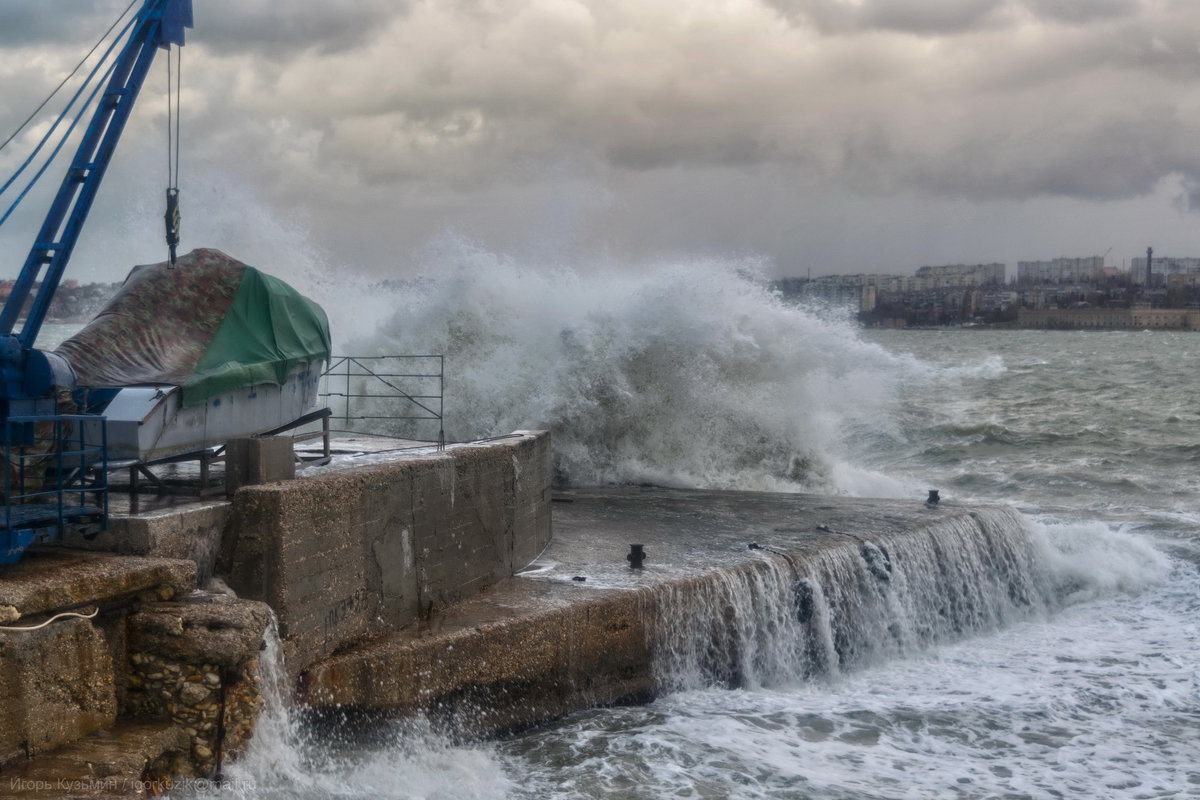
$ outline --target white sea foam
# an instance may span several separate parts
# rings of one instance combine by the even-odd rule
[[[1110,799],[1192,796],[1196,792],[1194,711],[1200,698],[1200,676],[1190,655],[1200,644],[1200,632],[1171,595],[1197,591],[1196,574],[1184,571],[1149,591],[1149,609],[1117,599],[1077,604],[1048,619],[1025,621],[985,636],[902,657],[828,681],[743,691],[711,690],[683,692],[660,699],[649,707],[583,714],[554,731],[503,745],[514,770],[532,771],[532,779],[511,797],[602,798],[677,796],[725,796],[743,798],[893,798],[1082,797]],[[1143,623],[1130,629],[1131,615]]]
[[[314,724],[304,719],[290,698],[278,635],[273,621],[266,634],[266,646],[260,658],[264,707],[246,751],[239,759],[228,762],[219,781],[182,782],[183,789],[171,793],[178,800],[186,798],[221,797],[230,800],[316,800],[320,798],[395,798],[399,800],[489,800],[507,795],[513,786],[494,753],[485,747],[457,746],[434,731],[421,717],[397,722],[369,722],[361,719],[348,725],[328,721]]]
[[[666,485],[738,489],[855,491],[877,487],[898,492],[896,485],[849,462],[857,433],[890,428],[897,396],[894,386],[915,361],[863,341],[851,325],[785,303],[742,263],[662,264],[636,272],[579,272],[569,269],[533,270],[460,242],[441,250],[433,272],[393,292],[391,312],[376,333],[346,345],[359,353],[439,352],[447,355],[447,435],[466,440],[527,427],[553,430],[560,470],[574,483],[647,482]]]
[[[1134,594],[1166,580],[1176,565],[1169,556],[1154,546],[1151,540],[1099,521],[1064,521],[1041,517],[1030,520],[1040,561],[1055,578],[1066,603],[1119,594]]]

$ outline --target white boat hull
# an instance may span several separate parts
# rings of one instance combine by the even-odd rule
[[[120,390],[102,413],[106,418],[108,457],[109,462],[127,461],[148,462],[222,445],[229,439],[263,433],[295,421],[315,407],[322,362],[311,362],[296,366],[282,385],[264,384],[240,388],[197,405],[184,407],[181,402],[182,392],[179,386],[165,384],[127,387]]]

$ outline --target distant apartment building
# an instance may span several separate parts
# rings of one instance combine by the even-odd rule
[[[876,306],[880,275],[859,275],[839,275],[823,276],[814,280],[807,281],[799,287],[799,296],[806,301],[816,301],[832,306],[850,307],[859,312],[869,312],[874,310]]]
[[[1165,257],[1154,255],[1151,262],[1151,273],[1154,285],[1160,287],[1171,283],[1170,276],[1200,274],[1200,258],[1194,257]],[[1131,261],[1131,272],[1135,283],[1144,284],[1146,273],[1146,257],[1134,257]]]
[[[1049,261],[1018,261],[1018,284],[1062,284],[1098,282],[1104,275],[1104,260],[1101,255],[1081,258],[1056,258]]]
[[[1195,289],[1200,288],[1200,271],[1195,272],[1167,274],[1166,279],[1166,285],[1168,289]]]
[[[814,278],[781,278],[772,284],[783,296],[824,305],[851,309],[863,314],[877,313],[881,308],[893,314],[888,323],[929,324],[948,324],[967,319],[982,310],[986,302],[990,309],[1003,310],[1011,305],[1014,294],[1003,293],[1006,269],[1003,263],[926,266],[919,268],[916,275],[907,276],[873,273],[842,275],[826,275]]]
[[[923,266],[917,269],[915,278],[926,283],[921,289],[958,288],[1000,285],[1005,281],[1006,266],[1002,263],[991,263],[989,264],[964,264],[933,266]]]
[[[986,312],[997,312],[1004,311],[1020,303],[1020,293],[1013,291],[993,291],[982,293],[978,303],[978,310]]]

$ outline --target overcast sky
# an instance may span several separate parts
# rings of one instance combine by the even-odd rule
[[[1106,254],[1115,266],[1153,245],[1160,255],[1200,256],[1200,7],[1194,0],[291,0],[195,0],[196,25],[183,52],[184,247],[212,246],[259,259],[280,236],[326,254],[327,262],[380,275],[410,272],[432,242],[454,235],[519,260],[580,266],[716,257],[761,259],[774,274],[911,271],[926,264],[1018,260]],[[161,259],[161,197],[166,178],[164,74],[160,57],[80,248],[81,278],[116,279],[134,263]],[[0,0],[0,140],[6,137],[127,5],[127,0]],[[0,250],[16,272],[44,207],[0,227]],[[0,154],[1,177],[34,139],[26,135]]]

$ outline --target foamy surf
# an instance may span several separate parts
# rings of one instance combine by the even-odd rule
[[[769,290],[766,280],[739,263],[665,264],[634,272],[586,273],[567,269],[533,270],[461,243],[430,275],[412,279],[393,292],[394,308],[377,331],[346,346],[357,353],[434,352],[446,354],[446,426],[450,439],[467,440],[521,428],[552,429],[562,478],[576,484],[649,483],[672,486],[781,491],[844,491],[866,489],[872,484],[862,468],[844,464],[855,432],[863,426],[886,424],[898,402],[895,386],[916,363],[862,340],[851,325],[789,304]]]

